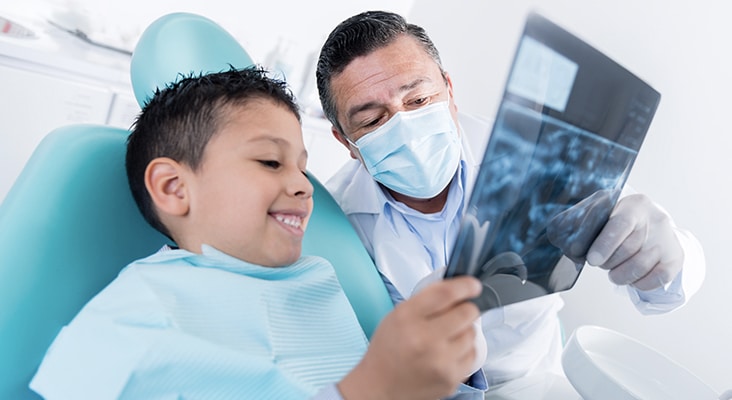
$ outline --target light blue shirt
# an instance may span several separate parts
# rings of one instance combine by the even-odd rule
[[[409,230],[422,245],[429,258],[429,268],[433,271],[447,265],[460,225],[460,217],[463,207],[462,200],[466,177],[466,161],[461,160],[456,177],[450,184],[450,192],[447,203],[441,212],[430,214],[426,214],[416,211],[397,201],[387,192],[383,192],[385,199],[384,208],[388,210],[385,214],[388,224],[394,226],[396,218],[402,218]],[[396,303],[403,301],[404,297],[389,279],[382,276],[392,300]]]

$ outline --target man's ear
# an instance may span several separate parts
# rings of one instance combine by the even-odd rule
[[[454,112],[457,113],[458,109],[455,100],[453,85],[451,78],[448,72],[444,70],[444,76],[447,83],[448,88],[448,92],[451,100],[451,106],[454,107]]]
[[[189,199],[183,165],[169,158],[163,157],[152,160],[148,165],[145,172],[145,185],[155,205],[159,211],[166,214],[177,216],[182,216],[188,213],[189,205]]]
[[[450,102],[448,106],[453,119],[458,127],[458,136],[462,135],[461,129],[459,124],[458,109],[455,99],[453,86],[451,78],[448,72],[444,70],[444,76],[447,83],[447,87],[449,96],[449,100]]]
[[[333,136],[342,144],[349,150],[351,158],[355,159],[359,159],[352,149],[352,145],[348,142],[343,134],[339,132],[337,128],[335,126],[331,126],[331,131]]]

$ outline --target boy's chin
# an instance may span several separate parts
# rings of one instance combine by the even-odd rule
[[[278,264],[276,265],[271,266],[274,268],[280,268],[289,266],[295,263],[299,258],[300,257],[294,257],[296,258],[289,259],[280,263],[276,263]]]
[[[273,267],[285,267],[290,265],[294,263],[301,258],[301,247],[298,247],[296,251],[287,252],[283,251],[281,254],[281,256],[271,262],[268,266]]]

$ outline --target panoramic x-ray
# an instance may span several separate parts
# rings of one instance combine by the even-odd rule
[[[537,14],[530,14],[520,40],[495,122],[445,276],[470,275],[478,277],[484,285],[482,294],[475,301],[482,311],[572,288],[582,270],[587,251],[607,221],[627,179],[660,100],[659,93],[627,70],[583,41]]]

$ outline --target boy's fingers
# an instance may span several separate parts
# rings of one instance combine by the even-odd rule
[[[479,295],[483,287],[476,278],[469,276],[462,276],[433,283],[425,288],[410,299],[418,315],[430,318],[437,316],[455,307],[455,306]]]
[[[474,324],[476,319],[480,317],[480,312],[477,306],[471,302],[464,301],[456,305],[452,308],[432,317],[429,323],[434,329],[438,329],[448,338],[452,339],[465,334],[474,335]]]

